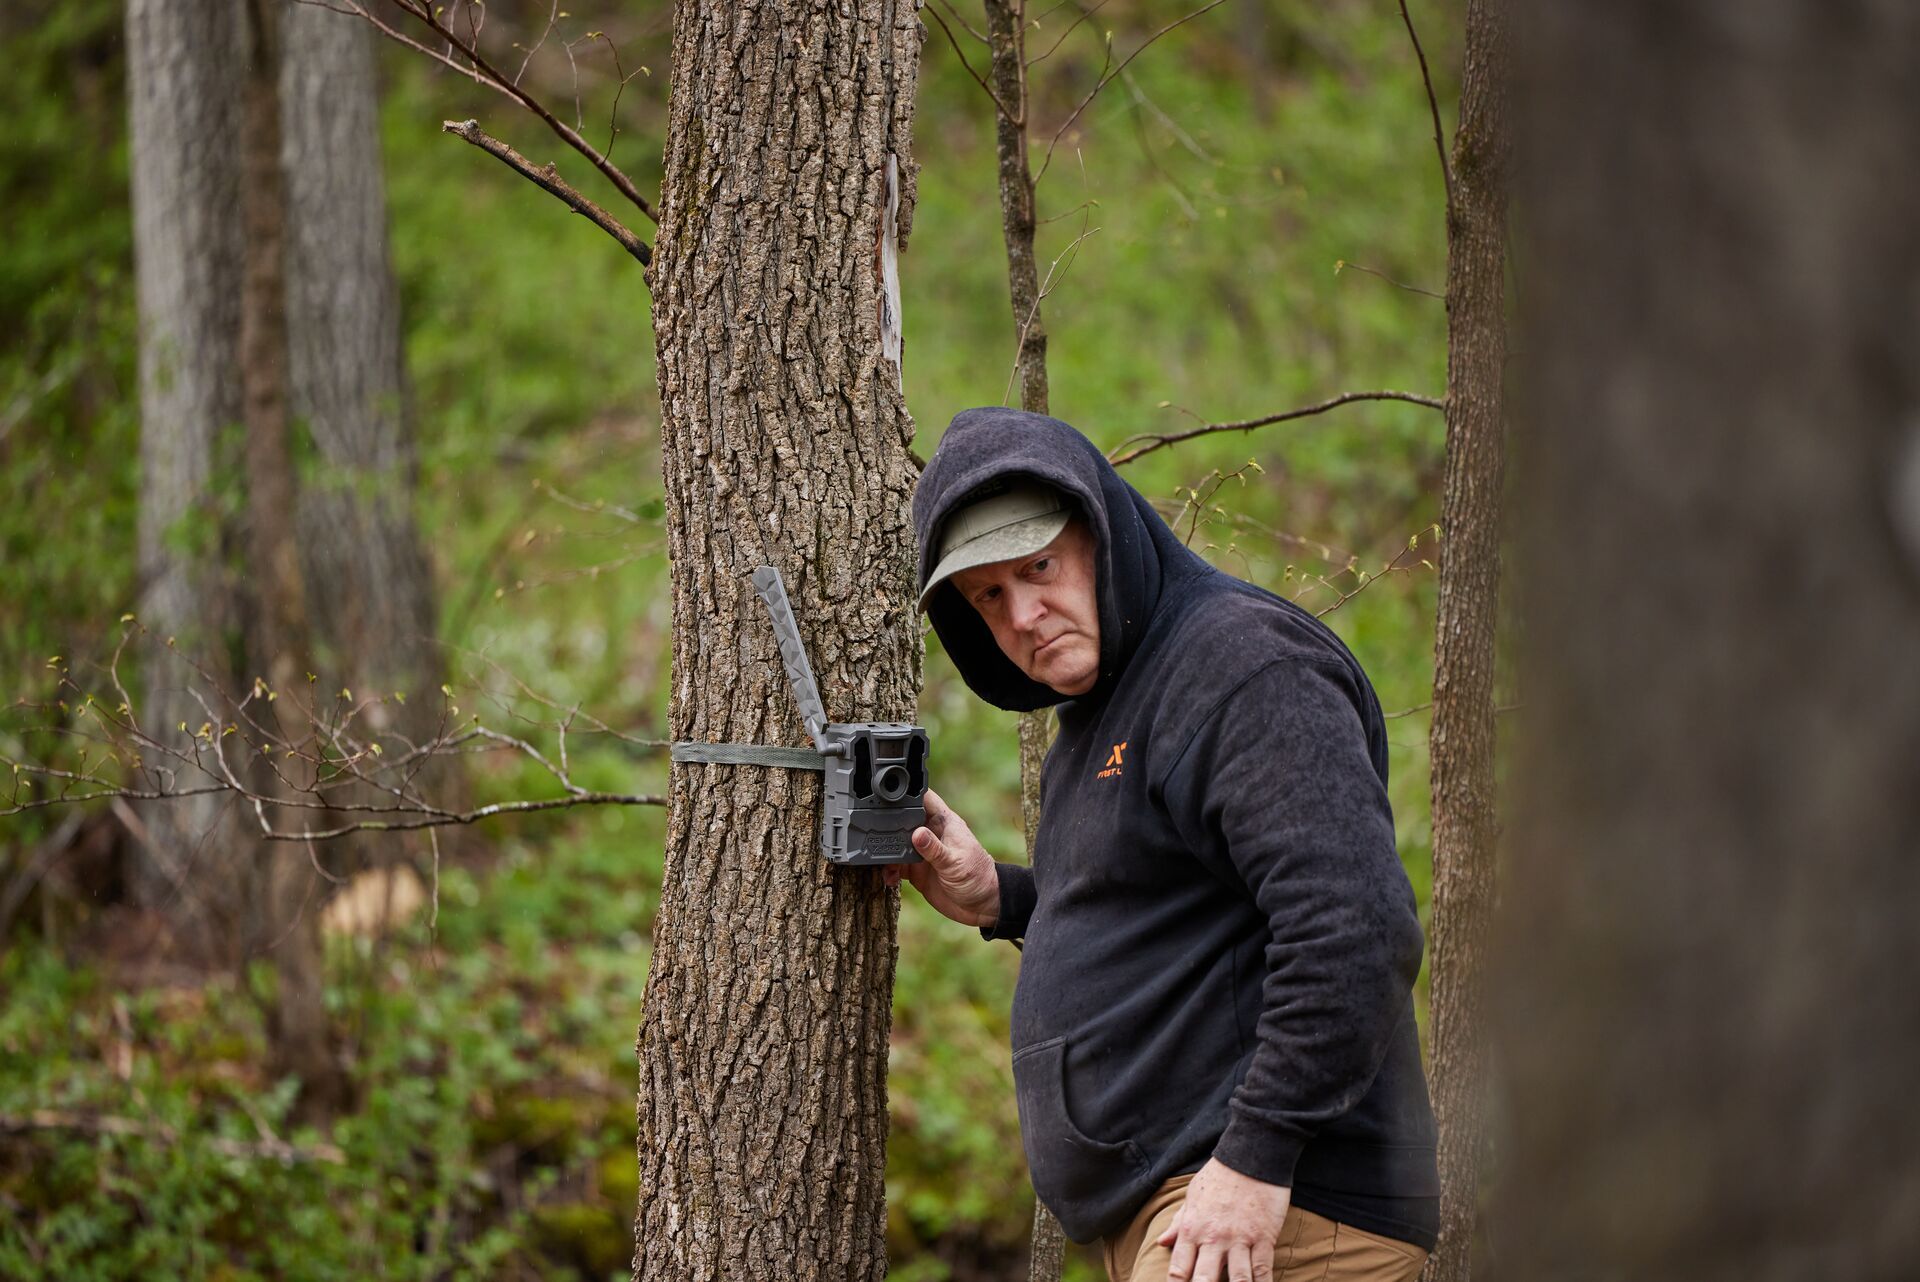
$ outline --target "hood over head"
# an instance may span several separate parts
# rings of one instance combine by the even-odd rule
[[[1101,671],[1094,687],[1079,698],[1098,699],[1108,693],[1134,651],[1166,589],[1183,578],[1215,571],[1182,543],[1145,498],[1119,476],[1102,452],[1074,427],[1049,416],[1001,407],[966,409],[955,416],[920,479],[912,503],[919,550],[917,587],[924,590],[938,559],[940,527],[946,518],[978,493],[1018,476],[1036,479],[1063,492],[1085,520],[1094,538]],[[1002,708],[1024,712],[1072,698],[1028,677],[1000,650],[982,616],[947,582],[935,590],[925,606],[933,627],[969,687],[984,700]]]

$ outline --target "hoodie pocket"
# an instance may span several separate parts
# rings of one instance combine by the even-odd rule
[[[1034,1190],[1074,1240],[1083,1242],[1098,1234],[1115,1213],[1138,1202],[1150,1172],[1146,1153],[1133,1140],[1104,1141],[1085,1134],[1074,1122],[1067,1108],[1066,1079],[1067,1040],[1063,1035],[1016,1051],[1012,1063],[1023,1140]]]

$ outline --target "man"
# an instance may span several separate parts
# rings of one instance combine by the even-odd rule
[[[1046,759],[1034,867],[994,863],[959,816],[929,792],[929,823],[912,836],[925,861],[904,873],[944,915],[1025,947],[1012,1013],[1015,1090],[1034,1189],[1076,1242],[1101,1240],[1114,1282],[1248,1282],[1252,1279],[1410,1279],[1418,1273],[1438,1231],[1435,1138],[1410,998],[1423,947],[1414,898],[1395,851],[1382,716],[1364,672],[1335,635],[1300,607],[1213,568],[1187,548],[1083,435],[1047,416],[989,407],[959,413],[923,474],[914,501],[923,607],[968,686],[988,702],[1015,711],[1057,704],[1060,732]]]

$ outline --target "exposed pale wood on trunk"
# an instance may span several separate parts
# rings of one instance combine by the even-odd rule
[[[672,737],[680,740],[804,743],[767,619],[745,576],[762,562],[782,569],[831,718],[910,720],[916,704],[921,644],[914,614],[911,423],[900,395],[897,366],[884,358],[882,252],[888,154],[899,157],[899,242],[909,235],[915,185],[909,138],[922,29],[906,0],[864,0],[826,9],[683,0],[676,7],[664,197],[651,270],[673,593]],[[875,870],[833,870],[818,853],[818,775],[760,767],[674,766],[664,881],[639,1042],[637,1279],[872,1279],[884,1277],[886,1073],[898,898]]]

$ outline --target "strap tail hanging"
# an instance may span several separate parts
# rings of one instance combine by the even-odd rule
[[[815,749],[755,744],[723,744],[677,741],[671,745],[671,760],[682,763],[752,765],[801,770],[825,771],[828,746],[825,732],[828,725],[812,669],[778,570],[764,565],[753,572],[752,581],[769,612],[786,674]]]
[[[761,566],[752,573],[751,579],[769,612],[784,667],[808,732],[820,754],[829,752],[825,731],[828,723],[810,664],[779,571],[771,566]]]

